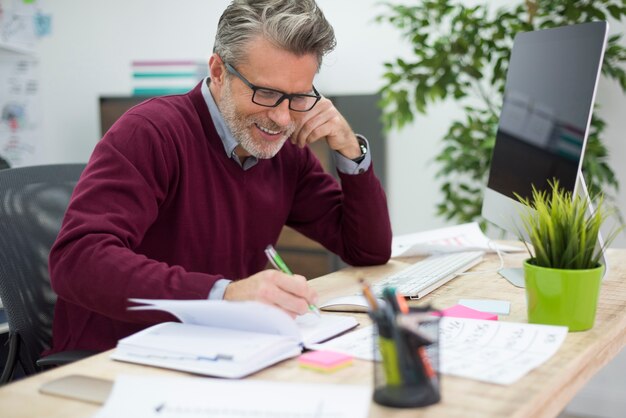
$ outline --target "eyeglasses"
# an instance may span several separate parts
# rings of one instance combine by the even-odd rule
[[[251,83],[233,67],[229,63],[224,63],[228,71],[237,77],[253,91],[252,102],[258,105],[266,107],[275,107],[279,105],[286,99],[289,101],[289,109],[298,112],[306,112],[312,109],[322,97],[313,85],[313,94],[288,94],[274,89],[257,86]]]

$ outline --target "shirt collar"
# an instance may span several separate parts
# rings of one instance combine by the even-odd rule
[[[208,86],[210,79],[211,78],[207,77],[203,80],[201,87],[201,93],[207,105],[216,130],[223,144],[226,154],[229,158],[233,159],[245,170],[255,165],[258,161],[257,157],[251,156],[247,158],[242,166],[240,159],[235,153],[235,148],[239,145],[222,116],[216,103]]]

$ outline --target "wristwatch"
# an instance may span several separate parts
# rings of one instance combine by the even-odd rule
[[[351,160],[354,162],[358,164],[360,164],[364,159],[368,151],[367,145],[366,144],[364,140],[357,136],[357,138],[361,152],[361,155]]]

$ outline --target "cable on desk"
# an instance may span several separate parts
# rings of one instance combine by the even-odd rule
[[[497,245],[490,238],[488,241],[488,246],[495,251],[498,256],[499,260],[499,265],[496,269],[480,270],[464,272],[459,273],[456,275],[469,275],[483,273],[498,273],[504,266],[504,260],[501,252]]]

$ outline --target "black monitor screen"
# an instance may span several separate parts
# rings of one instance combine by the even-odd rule
[[[592,108],[599,66],[602,58],[606,26],[605,21],[519,34],[516,38],[507,75],[503,105],[493,155],[488,183],[488,187],[515,200],[514,192],[524,197],[530,197],[532,185],[541,190],[549,190],[548,181],[556,177],[563,188],[573,191],[580,165]]]

